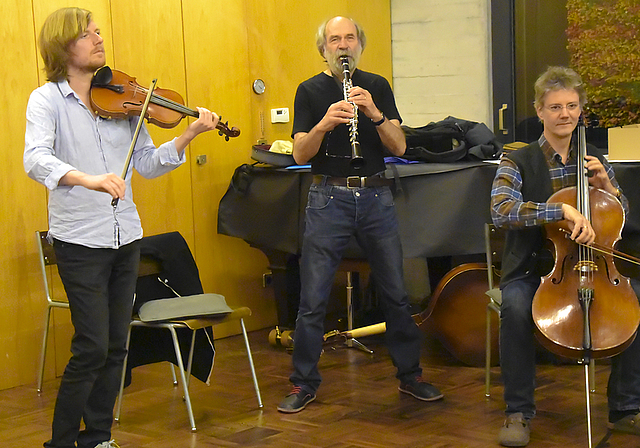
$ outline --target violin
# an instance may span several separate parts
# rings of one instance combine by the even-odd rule
[[[140,116],[148,89],[138,84],[135,78],[117,70],[113,70],[107,66],[103,66],[95,74],[92,80],[90,94],[91,106],[97,115],[106,118],[124,119],[132,115]],[[145,116],[148,121],[162,128],[174,128],[185,116],[199,117],[198,111],[186,107],[180,94],[172,90],[155,88],[152,93]],[[240,130],[236,127],[229,128],[228,123],[223,123],[221,118],[216,126],[220,136],[224,135],[226,142],[231,137],[236,137],[240,135]]]

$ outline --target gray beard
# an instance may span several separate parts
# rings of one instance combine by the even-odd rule
[[[336,75],[342,78],[343,69],[342,64],[340,57],[341,55],[336,54],[331,57],[327,59],[327,63],[331,72]],[[359,61],[359,55],[349,55],[349,69],[350,73],[353,73]]]

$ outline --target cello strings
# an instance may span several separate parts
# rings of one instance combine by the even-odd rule
[[[640,259],[612,248],[607,248],[598,244],[594,242],[589,247],[594,251],[620,259],[624,261],[629,262],[633,264],[640,265]],[[560,229],[561,232],[565,233],[565,238],[570,238],[571,233],[566,229]],[[587,246],[585,244],[581,243],[575,243],[583,246]]]

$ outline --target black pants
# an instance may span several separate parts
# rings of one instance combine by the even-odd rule
[[[55,406],[52,428],[52,439],[43,445],[49,448],[71,448],[76,446],[80,448],[94,448],[97,444],[110,440],[114,405],[118,394],[120,377],[125,356],[126,337],[131,316],[139,263],[139,241],[134,242],[118,249],[95,249],[54,240],[54,247],[58,263],[58,268],[70,305],[71,317],[75,332],[71,344],[72,356],[64,371]],[[81,419],[85,424],[85,429],[80,431]]]

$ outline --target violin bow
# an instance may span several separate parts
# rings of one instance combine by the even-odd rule
[[[137,141],[150,101],[157,82],[157,78],[154,78],[148,90],[143,107],[141,111],[139,120],[126,158],[121,177],[124,180],[128,171],[130,164],[134,148],[137,142]],[[112,200],[111,204],[115,210],[119,201],[117,197]]]

